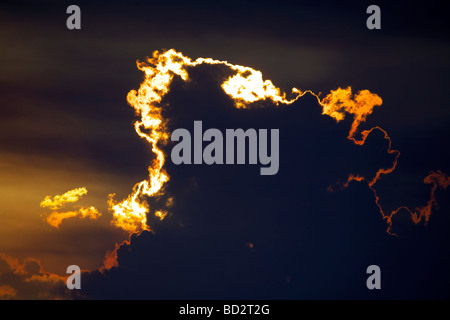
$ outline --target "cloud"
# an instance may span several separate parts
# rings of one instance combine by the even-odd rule
[[[88,207],[84,207],[78,206],[75,210],[62,212],[58,211],[54,211],[48,215],[44,218],[47,223],[56,228],[58,228],[64,219],[75,217],[85,218],[96,219],[101,215],[96,208],[92,206]],[[82,187],[83,188],[78,188],[68,191],[62,195],[57,195],[53,197],[47,195],[44,200],[41,202],[40,206],[44,208],[49,208],[53,210],[57,210],[60,209],[68,203],[72,203],[76,202],[84,195],[88,192],[86,188]]]
[[[55,274],[45,271],[42,266],[39,260],[32,258],[26,258],[21,264],[17,259],[0,252],[0,299],[16,299],[20,300],[27,299],[66,299],[71,297],[71,293],[67,289],[65,285],[65,278]]]
[[[8,300],[13,298],[17,295],[17,291],[15,289],[8,285],[0,285],[0,299],[4,300]]]
[[[124,221],[132,221],[136,228],[129,228],[130,238],[105,256],[105,268],[84,274],[84,294],[91,297],[124,298],[209,298],[332,297],[336,295],[355,298],[366,296],[358,270],[373,258],[389,264],[387,257],[402,249],[386,231],[386,222],[381,215],[375,185],[382,178],[395,170],[400,153],[393,148],[390,136],[380,127],[359,131],[360,126],[377,105],[381,104],[381,97],[364,90],[353,94],[350,88],[333,91],[323,99],[309,91],[293,90],[293,97],[289,98],[252,69],[214,60],[192,60],[173,51],[167,51],[137,65],[147,75],[139,90],[130,92],[127,99],[141,118],[134,124],[138,135],[150,142],[159,155],[169,155],[171,146],[165,134],[176,128],[191,128],[194,120],[202,119],[204,126],[216,128],[282,128],[280,139],[280,172],[275,176],[262,178],[249,166],[176,166],[167,158],[153,162],[149,168],[149,179],[138,183],[129,197],[121,202],[128,212]],[[330,187],[340,181],[346,190],[330,192]],[[250,83],[253,87],[252,74],[256,74],[256,89],[243,90]],[[157,212],[164,209],[170,213],[160,222]],[[133,205],[139,208],[139,215],[132,216]],[[236,86],[226,82],[230,77],[236,79]],[[162,172],[168,179],[159,185]],[[222,90],[224,82],[233,91]],[[139,225],[143,221],[149,226],[147,230]],[[146,192],[153,184],[155,192]],[[349,184],[357,180],[364,184]],[[170,196],[171,207],[166,206]],[[165,82],[157,81],[160,75]]]
[[[78,201],[83,195],[87,194],[87,189],[83,187],[79,188],[76,188],[72,190],[70,190],[65,193],[61,195],[56,195],[52,197],[50,196],[46,196],[44,200],[40,203],[40,206],[44,208],[49,208],[53,210],[56,210],[61,208],[67,203],[72,203]]]
[[[137,53],[148,49],[148,43],[163,47],[175,44],[195,55],[221,56],[247,65],[252,64],[260,68],[276,83],[317,85],[318,90],[337,87],[337,83],[351,83],[357,87],[375,89],[387,104],[386,108],[379,108],[390,123],[386,128],[397,130],[393,148],[398,148],[399,141],[411,141],[415,149],[418,140],[410,137],[412,128],[394,127],[400,123],[412,124],[416,136],[423,135],[424,129],[436,126],[439,121],[445,124],[448,119],[445,114],[449,110],[439,92],[445,92],[448,69],[442,62],[449,55],[445,43],[439,44],[433,39],[423,46],[423,37],[417,37],[415,28],[408,28],[409,40],[388,37],[388,41],[383,42],[366,35],[363,28],[353,28],[360,23],[360,10],[356,8],[327,6],[326,16],[336,23],[317,25],[314,15],[314,9],[291,6],[268,5],[258,6],[256,15],[252,6],[229,6],[225,11],[219,10],[220,4],[200,10],[193,10],[191,2],[184,10],[179,10],[174,20],[171,6],[160,8],[157,19],[136,19],[136,13],[145,16],[148,10],[136,10],[136,6],[123,6],[115,13],[110,10],[115,19],[109,15],[101,24],[114,31],[109,38],[100,28],[86,30],[91,36],[70,41],[64,34],[64,28],[55,28],[35,21],[36,16],[33,9],[17,8],[17,15],[5,17],[9,24],[16,26],[8,30],[10,38],[27,38],[30,34],[36,41],[12,42],[2,53],[8,61],[6,71],[2,75],[2,83],[11,89],[6,91],[15,99],[5,99],[3,105],[13,104],[8,113],[23,110],[24,105],[31,114],[30,120],[3,118],[2,143],[15,150],[20,147],[27,160],[30,153],[39,151],[60,162],[61,170],[67,169],[67,159],[78,159],[95,158],[100,168],[117,163],[112,171],[122,175],[127,168],[145,168],[146,164],[141,162],[130,164],[134,159],[152,159],[135,152],[138,148],[133,143],[135,134],[125,135],[131,120],[125,116],[126,112],[117,114],[113,123],[105,125],[109,121],[102,114],[110,113],[113,108],[129,111],[122,103],[116,103],[135,75],[125,61],[131,61]],[[272,212],[273,223],[257,223],[257,227],[267,230],[267,237],[274,233],[281,222],[277,220],[279,214],[291,222],[294,214],[302,217],[291,228],[303,234],[309,225],[326,240],[345,244],[342,238],[351,237],[358,240],[365,235],[357,233],[367,227],[380,231],[382,238],[385,226],[378,211],[370,209],[374,202],[374,195],[369,188],[364,192],[368,182],[372,181],[379,169],[392,167],[394,154],[386,154],[387,149],[378,130],[373,130],[362,149],[348,152],[352,147],[329,135],[336,134],[340,138],[346,138],[334,131],[328,131],[326,126],[336,124],[316,122],[308,113],[313,110],[305,108],[304,113],[290,113],[293,119],[284,119],[280,124],[296,121],[298,126],[315,126],[314,130],[305,130],[288,144],[299,151],[290,150],[284,154],[280,175],[287,171],[293,173],[291,179],[277,180],[275,184],[265,181],[240,187],[235,180],[240,175],[226,175],[231,171],[239,168],[216,168],[204,171],[191,171],[184,168],[170,168],[171,180],[166,192],[172,191],[175,196],[174,207],[161,225],[155,215],[159,208],[164,208],[166,194],[150,199],[143,195],[141,202],[150,204],[148,213],[138,217],[135,230],[146,229],[148,224],[159,233],[182,224],[186,229],[195,226],[208,229],[214,217],[223,222],[223,227],[233,235],[236,228],[227,220],[240,219],[239,229],[248,227],[244,217],[254,212],[267,212],[264,207],[250,201],[252,193],[261,193],[261,200]],[[327,270],[323,265],[332,265],[331,261],[320,260],[320,256],[346,258],[343,246],[334,251],[314,242],[315,238],[303,236],[300,240],[304,246],[315,245],[320,254],[307,256],[318,262],[313,266],[325,275]],[[386,177],[383,173],[377,181],[377,193],[384,201],[409,204],[412,197],[399,202],[399,193],[405,192],[402,183],[389,198],[385,196],[379,182],[391,182],[398,170]],[[339,192],[321,194],[318,185],[323,186],[339,181],[346,182],[350,176],[367,178],[360,183],[350,183],[346,189]],[[333,219],[319,205],[311,206],[304,202],[307,196],[312,203],[328,202],[328,211],[342,219],[335,221],[336,230],[341,228],[342,234],[327,233],[325,225]],[[209,124],[214,122],[214,112],[218,118],[228,113],[219,107],[226,104],[226,96],[216,106],[199,109],[196,115],[202,117],[209,113]],[[190,121],[196,108],[184,101],[180,94],[175,105],[179,116],[187,113]],[[198,98],[189,100],[193,103],[200,101],[209,95],[220,94],[220,82],[217,89],[203,81],[207,88]],[[427,167],[421,163],[421,156],[411,164],[422,179],[430,169],[440,165]],[[281,268],[271,267],[269,261],[263,261],[262,266],[252,265],[255,269],[275,270],[266,277],[274,279]],[[136,171],[130,186],[126,183],[111,183],[114,187],[130,189],[134,182],[147,178]],[[441,222],[438,212],[432,216],[426,231],[433,230],[434,222]],[[137,26],[132,34],[117,21],[128,22]],[[101,147],[91,142],[96,139],[95,131],[104,136]],[[33,17],[28,25],[21,19],[24,9]],[[164,242],[159,243],[162,261],[170,262],[170,258],[164,256]],[[412,194],[418,201],[426,205],[427,201],[420,192]],[[356,18],[346,25],[342,25],[342,14]],[[210,183],[206,176],[215,170],[220,170],[222,175],[209,175],[216,183]],[[303,247],[291,252],[291,256],[299,255],[307,250]],[[230,123],[253,126],[252,122],[241,122],[235,118]],[[395,256],[404,252],[383,248],[382,252],[390,252]],[[273,239],[273,246],[282,250],[281,240]],[[149,246],[147,251],[141,251],[143,261],[154,247]],[[157,241],[143,233],[145,240],[156,245]],[[247,170],[242,169],[243,179],[252,179]],[[436,34],[420,26],[422,35]],[[287,156],[297,162],[296,166],[287,165]],[[122,251],[122,268],[126,265],[126,252]],[[408,15],[401,14],[403,21],[415,21]],[[310,223],[315,218],[323,220],[323,225]],[[125,246],[131,251],[140,244],[136,240],[131,247]],[[437,154],[435,159],[442,159],[443,164],[448,157]],[[382,146],[380,153],[373,152],[378,143]],[[295,117],[303,117],[310,120],[310,124],[299,120]],[[193,89],[196,83],[192,82],[182,84]],[[315,103],[307,93],[304,98],[311,103]],[[55,34],[61,34],[65,41],[59,41]],[[224,204],[229,211],[215,208]],[[337,126],[348,125],[345,118]],[[54,180],[52,175],[40,185]],[[365,34],[361,37],[355,37],[355,31]],[[332,150],[336,152],[322,153],[320,149]],[[394,265],[388,270],[392,272],[400,267]],[[292,276],[292,284],[298,282],[298,277]],[[147,262],[148,271],[156,267]],[[67,58],[72,54],[71,64],[67,65]],[[155,264],[163,263],[154,255]],[[55,42],[62,50],[53,50]],[[430,115],[429,122],[423,118],[426,113]],[[123,192],[109,191],[117,192],[120,203]],[[200,206],[201,202],[209,203],[210,207]],[[151,276],[142,271],[143,279]],[[212,188],[201,197],[203,191],[208,191],[205,185]],[[155,27],[161,32],[148,32]],[[195,208],[191,195],[199,205]],[[188,204],[186,211],[181,210],[184,204]],[[123,15],[123,10],[130,10],[128,15]],[[349,242],[349,252],[355,247]],[[363,224],[369,219],[373,225]],[[363,252],[359,257],[361,261],[365,258]],[[181,258],[177,266],[185,264]],[[344,278],[336,271],[336,278]],[[35,121],[42,116],[46,121]],[[442,145],[447,145],[439,139],[435,139]],[[292,203],[292,209],[283,204]],[[3,192],[6,198],[10,198],[9,193]],[[80,141],[81,149],[77,144],[72,141]],[[424,138],[422,145],[429,145]],[[377,223],[381,223],[382,229],[377,228]],[[357,47],[355,43],[368,45]],[[27,94],[23,94],[23,88],[27,88]],[[57,112],[63,112],[64,116],[58,116]],[[248,237],[252,238],[252,232],[248,231]],[[304,107],[306,102],[295,106]],[[248,210],[241,210],[238,206],[242,206]],[[426,262],[432,264],[434,260],[430,259]],[[315,140],[317,144],[307,145]],[[34,202],[41,201],[41,195]],[[438,94],[427,95],[430,91]],[[242,201],[248,196],[249,202]],[[444,202],[441,212],[446,209]],[[184,251],[180,248],[179,253],[183,255]],[[406,23],[396,23],[402,27]],[[102,87],[98,83],[109,84]],[[242,112],[239,117],[247,117]],[[302,167],[312,171],[307,173]],[[233,207],[227,202],[235,202]],[[124,130],[116,129],[121,125]],[[211,254],[205,249],[206,256]],[[192,75],[193,80],[200,79]],[[197,69],[191,73],[201,72]],[[255,247],[260,248],[259,241]],[[273,204],[267,199],[273,199]]]
[[[446,174],[439,170],[435,171],[431,171],[424,179],[424,183],[432,185],[430,192],[429,200],[427,201],[426,205],[415,207],[417,208],[411,209],[406,206],[401,206],[394,210],[388,215],[385,215],[380,206],[380,210],[383,215],[383,217],[387,219],[389,224],[388,232],[392,228],[393,224],[393,217],[401,211],[406,211],[410,216],[412,221],[417,224],[423,221],[425,225],[429,222],[432,211],[432,209],[438,207],[438,204],[436,196],[436,192],[439,188],[445,190],[450,184],[450,178]]]
[[[284,93],[255,69],[212,59],[193,60],[173,50],[155,53],[152,58],[137,65],[146,74],[140,89],[129,92],[127,100],[139,117],[134,126],[136,134],[150,144],[153,154],[146,179],[136,183],[131,193],[120,202],[110,196],[109,207],[113,214],[112,224],[130,233],[130,238],[106,253],[101,269],[83,272],[83,293],[86,297],[141,298],[177,298],[236,297],[236,291],[243,297],[296,297],[300,294],[320,296],[317,292],[329,289],[325,294],[329,296],[339,292],[343,280],[332,280],[339,274],[354,289],[358,282],[355,267],[347,267],[348,261],[352,259],[351,252],[365,261],[369,261],[368,248],[382,246],[386,255],[394,254],[392,239],[382,231],[385,218],[375,186],[380,178],[395,171],[400,152],[392,148],[390,135],[380,127],[359,131],[374,107],[382,104],[381,98],[365,89],[354,93],[350,87],[336,89],[322,99],[320,94],[293,88],[291,94]],[[262,181],[249,166],[175,166],[167,156],[172,145],[168,139],[173,128],[191,128],[193,120],[203,119],[205,126],[217,128],[282,128],[280,173]],[[75,210],[59,212],[66,204],[77,202],[88,191],[84,188],[78,188],[53,197],[47,196],[40,206],[55,210],[46,219],[48,223],[58,228],[63,219],[77,216],[96,218],[99,212],[93,207],[79,207]],[[54,275],[44,272],[38,261],[29,259],[13,270],[23,270],[29,282],[51,283],[59,280]],[[436,206],[435,191],[438,186],[447,187],[447,178],[440,172],[426,177],[425,182],[432,185],[430,210]],[[20,295],[19,287],[6,283],[2,288],[5,298]],[[343,186],[348,193],[330,191],[335,184]],[[364,182],[355,191],[353,181]],[[325,265],[337,269],[328,274]],[[351,297],[363,293],[357,288]],[[346,198],[346,194],[354,194],[354,199]],[[341,203],[334,197],[341,197],[346,200]],[[345,258],[341,262],[334,252]]]
[[[79,207],[76,211],[58,212],[55,211],[46,217],[46,221],[52,226],[58,229],[60,225],[64,219],[75,217],[85,218],[96,219],[101,215],[97,210],[95,207],[91,206],[92,207]]]
[[[261,72],[252,68],[209,58],[199,58],[194,60],[172,49],[162,52],[155,51],[152,57],[143,62],[137,61],[138,68],[145,73],[145,79],[138,90],[131,90],[127,97],[128,102],[135,110],[140,119],[135,122],[135,130],[140,137],[147,140],[151,145],[156,158],[149,167],[149,178],[136,184],[131,194],[124,201],[117,203],[110,199],[110,207],[113,212],[114,218],[113,223],[132,233],[142,230],[150,230],[147,219],[149,209],[148,202],[143,198],[157,196],[164,193],[163,188],[170,178],[164,167],[166,157],[159,145],[167,144],[169,135],[168,128],[173,120],[165,114],[162,102],[170,91],[172,82],[178,79],[187,83],[191,80],[189,73],[196,68],[215,66],[223,68],[215,80],[216,84],[221,87],[226,95],[230,98],[237,109],[251,108],[256,105],[273,104],[277,106],[287,107],[302,99],[306,94],[313,95],[322,109],[322,114],[329,116],[338,122],[343,121],[347,116],[351,118],[351,124],[347,138],[356,145],[363,146],[373,131],[380,131],[388,143],[386,153],[394,157],[391,164],[387,167],[378,168],[371,179],[354,172],[349,172],[342,186],[346,187],[350,181],[366,181],[369,187],[375,194],[375,201],[378,206],[383,217],[388,220],[389,229],[392,223],[391,219],[384,215],[383,211],[378,201],[379,197],[374,186],[381,176],[391,173],[395,170],[400,153],[392,148],[391,138],[385,130],[378,126],[358,132],[359,127],[373,111],[374,107],[382,105],[382,99],[376,94],[372,93],[368,90],[362,90],[353,95],[351,87],[334,89],[322,99],[310,90],[303,91],[294,87],[290,98],[269,80],[264,80]],[[162,211],[154,210],[155,215]],[[203,92],[200,96],[209,96]],[[358,133],[362,138],[357,138]]]

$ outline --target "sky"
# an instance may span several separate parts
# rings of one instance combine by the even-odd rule
[[[446,96],[449,85],[449,28],[443,2],[397,4],[378,2],[381,12],[381,30],[367,30],[366,23],[368,2],[237,2],[80,1],[82,30],[66,29],[67,7],[72,3],[61,1],[3,2],[0,8],[1,73],[0,83],[0,299],[446,299],[450,298],[449,213],[448,189],[450,169],[449,133],[450,113]],[[280,129],[279,172],[271,176],[259,175],[259,165],[175,165],[169,156],[175,143],[158,135],[186,127],[192,134],[196,119],[207,129]],[[237,108],[237,99],[223,89],[222,84],[238,72],[235,66],[243,66],[260,74],[287,95],[282,103],[267,97]],[[168,72],[171,78],[157,93],[162,100],[147,105],[131,98],[145,83],[145,68],[152,69],[168,49],[191,60],[183,65],[183,72]],[[382,99],[358,124],[353,137],[350,133],[357,113],[346,108],[353,100],[343,101],[345,119],[338,121],[327,109],[327,96],[334,90],[351,87],[354,99],[362,89]],[[82,269],[82,289],[70,291],[65,287],[66,267],[75,264]],[[382,290],[367,290],[367,266],[380,266]],[[154,107],[148,116],[163,120],[163,125],[136,131],[134,123],[145,120],[145,105]],[[154,192],[135,185],[149,180],[149,167],[161,169],[153,174],[162,182]],[[132,203],[140,221],[121,219],[119,211]],[[213,58],[215,63],[193,63],[198,58]],[[414,221],[414,214],[427,211],[420,221]],[[292,93],[294,86],[305,95]],[[390,221],[386,216],[399,209]],[[159,143],[151,143],[156,134]]]

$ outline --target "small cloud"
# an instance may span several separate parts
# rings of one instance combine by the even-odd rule
[[[7,300],[12,299],[15,297],[16,297],[17,292],[15,289],[8,285],[0,285],[0,299]]]
[[[55,210],[49,215],[43,219],[52,226],[58,228],[64,219],[75,217],[87,218],[93,219],[97,219],[101,215],[96,208],[92,206],[88,207],[84,207],[78,206],[74,208],[77,210],[66,211],[62,212],[56,211],[63,207],[67,203],[73,203],[77,201],[84,195],[88,192],[85,187],[81,187],[68,191],[62,195],[57,195],[53,197],[47,195],[44,200],[39,205],[44,208],[49,208]]]
[[[17,259],[0,252],[0,299],[16,299],[20,300],[29,299],[61,299],[70,298],[71,294],[65,286],[65,282],[66,278],[44,270],[39,260],[32,258],[26,258],[21,264]]]
[[[48,196],[46,196],[44,200],[40,203],[40,206],[44,208],[48,208],[52,210],[57,210],[61,208],[67,203],[72,203],[78,201],[83,195],[87,194],[87,189],[83,187],[79,188],[78,188],[71,190],[68,191],[62,195],[55,195],[54,197]]]

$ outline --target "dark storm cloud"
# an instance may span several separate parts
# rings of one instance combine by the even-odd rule
[[[267,102],[264,108],[236,109],[219,86],[228,73],[223,66],[204,66],[189,69],[190,82],[174,81],[168,94],[162,102],[166,107],[164,115],[169,121],[169,131],[178,128],[186,128],[192,132],[193,120],[202,120],[204,129],[209,128],[280,128],[280,171],[275,176],[259,176],[257,166],[243,165],[184,165],[174,166],[168,157],[166,168],[171,179],[165,189],[165,194],[175,197],[170,216],[157,225],[151,224],[157,234],[146,232],[132,236],[129,244],[123,244],[117,252],[118,266],[106,271],[84,274],[84,295],[95,298],[156,298],[160,299],[235,298],[345,298],[402,297],[421,296],[421,290],[433,285],[436,296],[445,294],[445,286],[424,284],[421,279],[410,278],[417,286],[409,292],[404,292],[402,288],[413,274],[409,273],[407,263],[414,263],[422,273],[437,267],[435,259],[445,257],[445,249],[430,253],[416,252],[415,247],[420,239],[431,246],[435,235],[426,232],[407,244],[386,233],[386,225],[374,201],[374,194],[365,183],[353,183],[343,191],[331,192],[327,190],[329,186],[345,179],[349,173],[373,175],[381,167],[390,167],[394,159],[387,151],[389,146],[383,135],[374,130],[363,146],[356,145],[346,138],[351,125],[351,119],[338,123],[323,114],[321,108],[313,96],[306,96],[290,106],[274,106]],[[365,286],[365,267],[376,262],[381,266],[390,282],[386,295],[369,292]],[[394,256],[398,249],[404,253],[400,259]],[[420,256],[431,263],[416,263]],[[165,146],[168,155],[173,144]]]
[[[378,182],[383,206],[394,210],[400,204],[424,205],[428,199],[429,187],[422,182],[429,170],[449,171],[448,134],[449,115],[445,95],[448,85],[448,20],[442,3],[380,4],[382,11],[382,31],[371,34],[365,27],[365,3],[320,1],[316,4],[269,2],[160,3],[137,1],[131,2],[81,2],[83,30],[76,34],[65,29],[65,10],[70,3],[35,2],[31,6],[18,2],[2,5],[2,62],[0,108],[0,152],[22,154],[31,164],[42,155],[60,162],[48,161],[47,165],[79,174],[74,163],[88,162],[83,174],[99,171],[126,176],[125,182],[113,186],[126,193],[134,182],[146,175],[146,169],[152,158],[147,145],[132,130],[133,112],[125,103],[126,92],[137,87],[142,76],[133,63],[157,49],[174,47],[192,57],[207,56],[261,69],[266,77],[283,86],[326,92],[339,86],[351,85],[357,90],[366,88],[380,95],[385,101],[362,128],[386,124],[396,147],[402,152],[397,170]],[[437,195],[440,205],[427,227],[413,224],[403,212],[396,219],[400,239],[389,236],[370,189],[363,183],[353,183],[346,189],[330,193],[327,188],[355,173],[371,176],[377,169],[391,164],[392,156],[386,153],[386,140],[376,131],[362,148],[346,139],[350,120],[338,123],[322,114],[314,98],[307,97],[280,111],[269,105],[263,110],[235,110],[218,85],[215,66],[191,71],[193,81],[187,84],[175,83],[167,100],[172,108],[167,111],[171,126],[191,128],[193,120],[203,120],[205,127],[228,128],[246,127],[281,128],[280,172],[274,177],[259,177],[257,166],[176,167],[167,162],[167,169],[172,178],[166,193],[175,198],[171,214],[159,224],[154,219],[149,222],[157,231],[156,235],[145,232],[118,250],[119,268],[85,275],[83,290],[88,297],[105,298],[369,298],[448,297],[448,201],[440,190]],[[380,264],[383,274],[383,292],[370,292],[365,288],[366,266]],[[88,230],[89,238],[106,236],[109,232]],[[41,241],[48,248],[52,238]],[[14,291],[0,287],[8,294]]]

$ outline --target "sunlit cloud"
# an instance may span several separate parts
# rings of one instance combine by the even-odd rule
[[[95,219],[99,218],[101,214],[100,214],[96,208],[92,206],[88,207],[76,206],[76,210],[66,211],[53,211],[48,215],[44,217],[45,221],[52,226],[58,229],[63,220],[75,217]],[[62,195],[50,196],[46,196],[44,200],[39,204],[44,208],[49,208],[53,210],[57,210],[62,208],[68,203],[72,203],[76,202],[84,195],[88,192],[86,188],[82,187],[83,188],[78,188],[68,191]]]

